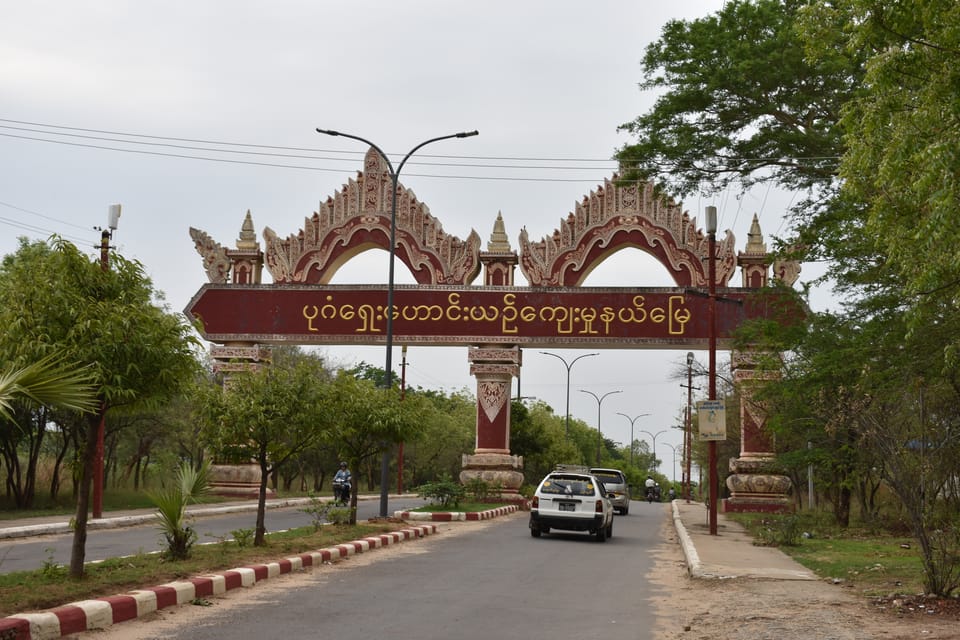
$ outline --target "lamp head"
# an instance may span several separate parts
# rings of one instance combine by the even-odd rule
[[[686,357],[687,365],[692,365],[692,364],[694,360],[694,355],[692,352],[688,352],[688,353]]]
[[[706,228],[708,234],[715,234],[717,230],[717,210],[715,206],[708,206],[705,208]]]
[[[114,204],[109,206],[108,211],[107,226],[112,231],[116,230],[118,225],[118,220],[121,214],[121,204]]]
[[[319,134],[320,133],[336,137],[340,135],[341,134],[337,131],[333,130],[329,130],[317,128],[316,130]]]
[[[463,132],[457,133],[455,137],[458,138],[464,138],[479,135],[479,131],[477,130],[473,130],[475,131],[467,132]]]

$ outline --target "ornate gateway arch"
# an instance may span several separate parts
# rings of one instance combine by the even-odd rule
[[[510,391],[512,378],[519,375],[522,348],[534,346],[561,348],[706,348],[709,338],[707,303],[708,238],[678,203],[658,195],[651,183],[618,183],[616,175],[582,199],[550,235],[531,243],[526,227],[520,232],[519,253],[512,249],[498,213],[485,252],[475,230],[464,241],[447,233],[414,193],[398,184],[395,194],[386,165],[373,148],[366,154],[363,170],[327,199],[298,232],[281,239],[269,226],[263,230],[264,251],[260,249],[248,211],[235,249],[223,247],[202,230],[189,229],[209,279],[189,303],[185,313],[200,325],[203,338],[218,344],[210,349],[220,371],[238,370],[262,360],[264,345],[276,343],[325,344],[383,344],[385,317],[392,313],[394,337],[404,345],[465,345],[471,374],[477,379],[476,449],[464,458],[461,479],[476,477],[499,481],[512,493],[522,483],[522,460],[510,453]],[[718,346],[729,348],[732,334],[743,321],[756,318],[794,319],[801,311],[795,300],[769,285],[771,263],[755,216],[744,251],[735,253],[735,239],[729,231],[716,245],[716,277]],[[788,506],[789,479],[763,473],[773,454],[762,411],[749,400],[754,373],[750,354],[733,354],[734,378],[741,392],[741,455],[732,464],[726,510],[782,509]],[[396,256],[413,274],[419,285],[395,287],[393,309],[386,309],[386,286],[341,286],[328,284],[336,271],[352,257],[371,248],[389,249],[391,202],[397,197]],[[678,288],[582,288],[586,276],[610,255],[626,248],[638,248],[656,257],[671,274]],[[773,278],[788,287],[798,278],[798,263],[773,264]],[[518,264],[530,286],[515,286],[514,275]],[[741,286],[728,286],[738,266],[741,271]],[[260,282],[264,265],[272,275],[273,285]],[[483,271],[483,285],[471,284]]]

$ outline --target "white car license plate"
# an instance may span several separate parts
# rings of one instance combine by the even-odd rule
[[[575,511],[575,504],[573,503],[562,502],[558,504],[560,511],[564,511],[571,512]]]

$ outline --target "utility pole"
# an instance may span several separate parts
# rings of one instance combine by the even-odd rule
[[[103,509],[104,469],[104,449],[106,402],[101,397],[100,418],[97,430],[96,446],[94,452],[94,462],[92,506],[92,514],[94,519],[102,519]],[[112,238],[112,232],[116,230],[121,212],[121,204],[115,204],[109,206],[108,213],[107,228],[101,230],[100,257],[100,265],[103,272],[109,272],[109,256],[110,242]]]

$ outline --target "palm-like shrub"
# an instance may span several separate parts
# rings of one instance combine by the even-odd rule
[[[197,532],[189,525],[190,521],[186,512],[187,505],[208,492],[210,487],[210,466],[205,462],[198,470],[187,462],[183,462],[177,472],[176,481],[172,487],[155,494],[151,494],[151,498],[158,510],[161,531],[167,542],[167,554],[171,559],[178,560],[188,557],[190,549],[197,539]]]
[[[0,370],[0,419],[11,419],[14,402],[20,400],[31,401],[39,405],[58,406],[67,409],[91,412],[97,408],[96,391],[89,368],[71,367],[59,355],[55,354],[19,368],[5,364]]]

